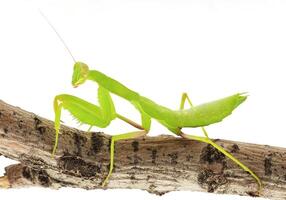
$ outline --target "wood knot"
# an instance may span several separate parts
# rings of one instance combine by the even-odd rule
[[[198,184],[203,188],[208,190],[206,191],[208,192],[214,192],[218,187],[227,183],[227,180],[224,174],[217,174],[212,171],[213,170],[208,169],[204,169],[200,171],[197,177]]]

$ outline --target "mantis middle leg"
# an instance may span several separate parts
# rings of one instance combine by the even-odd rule
[[[181,133],[181,136],[188,139],[192,139],[207,143],[211,145],[222,153],[237,164],[243,169],[251,174],[253,178],[257,181],[258,185],[258,191],[257,189],[258,194],[259,194],[262,188],[262,184],[260,179],[256,174],[240,161],[233,156],[233,155],[228,152],[223,148],[219,145],[212,141],[208,136],[208,134],[204,127],[201,127],[202,130],[205,136],[205,138],[203,137],[188,135],[184,133]],[[190,99],[187,94],[188,93],[183,93],[182,96],[180,105],[180,109],[184,109],[185,101],[187,100],[191,107],[193,107],[193,105]]]
[[[144,136],[147,134],[148,134],[151,124],[151,118],[142,110],[140,105],[135,102],[132,102],[136,107],[139,111],[141,115],[141,122],[142,126],[138,125],[139,127],[137,128],[142,130],[141,131],[137,131],[125,133],[124,134],[116,135],[111,137],[110,152],[110,165],[109,172],[102,184],[102,187],[104,187],[108,181],[112,173],[114,165],[114,150],[115,142],[120,140],[133,139]],[[126,119],[125,119],[121,117],[121,118],[124,122]],[[127,121],[129,121],[128,118]],[[132,121],[131,124],[133,123]]]
[[[108,181],[110,176],[111,176],[113,170],[114,164],[114,150],[115,142],[121,140],[132,139],[144,136],[149,132],[144,130],[142,131],[138,131],[130,132],[118,135],[113,136],[111,137],[110,152],[110,165],[108,174],[102,184],[102,187],[104,187]]]

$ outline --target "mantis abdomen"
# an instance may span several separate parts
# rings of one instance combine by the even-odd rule
[[[179,120],[179,127],[198,127],[205,126],[222,121],[223,119],[231,114],[234,109],[246,100],[247,96],[243,95],[243,93],[239,93],[231,96],[227,97],[214,101],[203,104],[193,107],[189,108],[191,109],[181,110],[177,111]]]

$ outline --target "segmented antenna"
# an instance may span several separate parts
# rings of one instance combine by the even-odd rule
[[[39,9],[39,11],[42,16],[54,31],[64,46],[69,53],[72,58],[75,63],[76,61],[74,57],[67,45],[61,36],[57,31],[55,28],[43,12]]]

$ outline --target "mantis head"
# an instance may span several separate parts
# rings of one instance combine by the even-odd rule
[[[82,84],[87,80],[88,76],[89,70],[88,66],[84,63],[80,62],[76,62],[74,65],[73,73],[72,78],[72,86],[75,87],[76,87]]]

